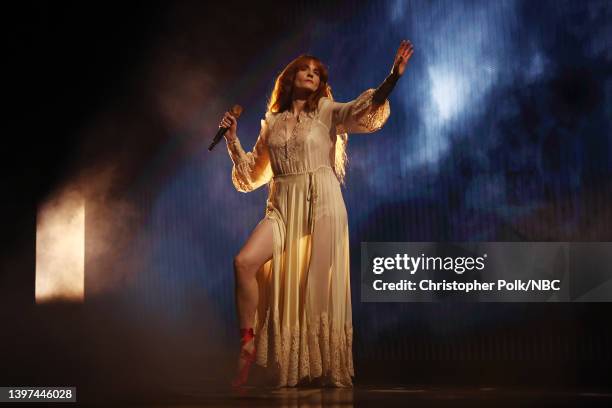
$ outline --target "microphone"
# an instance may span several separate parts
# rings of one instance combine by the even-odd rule
[[[221,139],[228,129],[227,127],[220,127],[218,131],[214,137],[212,142],[208,148],[209,151],[213,151],[212,150],[215,146]],[[238,105],[234,105],[230,110],[230,113],[237,119],[239,118],[243,110],[242,106]]]

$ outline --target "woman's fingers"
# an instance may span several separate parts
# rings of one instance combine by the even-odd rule
[[[229,127],[231,123],[230,122],[228,117],[228,113],[226,112],[223,117],[220,123],[219,127]]]
[[[408,59],[412,54],[414,50],[414,46],[408,41],[407,41],[402,51],[402,55],[403,59]]]
[[[398,50],[398,54],[400,54],[400,55],[405,51],[406,47],[406,46],[402,41],[402,43],[399,48]]]
[[[236,119],[233,115],[226,111],[219,125],[219,127],[224,127],[229,128],[233,126],[233,125],[237,123]]]
[[[396,59],[406,59],[409,57],[409,53],[411,53],[413,49],[413,46],[411,42],[407,40],[402,40],[399,47],[396,55]]]
[[[225,118],[231,122],[232,123],[236,121],[235,117],[230,113],[228,112],[225,113]]]

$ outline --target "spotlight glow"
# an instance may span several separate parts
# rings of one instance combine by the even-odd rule
[[[431,92],[431,96],[436,107],[440,118],[445,121],[451,118],[455,115],[460,112],[463,104],[464,83],[466,82],[456,75],[448,73],[436,68],[430,68],[429,73],[432,85]]]
[[[84,292],[85,209],[83,197],[77,193],[65,193],[48,201],[39,208],[37,219],[36,244],[36,267],[35,294],[36,304],[55,300],[84,301]]]

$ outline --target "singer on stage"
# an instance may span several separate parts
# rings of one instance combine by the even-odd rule
[[[301,55],[286,66],[276,79],[257,141],[252,151],[246,153],[237,136],[236,118],[227,111],[219,126],[228,128],[225,137],[232,164],[232,182],[239,192],[249,192],[267,183],[269,191],[264,218],[259,222],[234,260],[236,283],[236,303],[240,327],[241,347],[237,374],[231,385],[239,387],[246,383],[250,366],[254,362],[270,370],[277,386],[294,386],[312,382],[322,386],[352,387],[354,374],[352,347],[353,332],[351,302],[348,222],[341,187],[344,182],[348,133],[371,133],[381,128],[390,115],[388,96],[403,73],[413,50],[412,44],[404,39],[397,50],[390,74],[378,88],[365,90],[353,101],[342,103],[333,101],[326,66],[314,56]]]

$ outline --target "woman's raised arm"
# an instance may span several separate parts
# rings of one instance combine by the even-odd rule
[[[375,89],[369,89],[360,94],[355,100],[346,103],[332,102],[332,109],[333,114],[332,119],[336,127],[338,133],[371,133],[381,128],[387,120],[390,114],[390,105],[387,99],[392,90],[399,79],[403,75],[407,63],[413,52],[413,46],[409,41],[403,40],[400,45],[396,53],[392,67],[391,72],[379,87]]]

